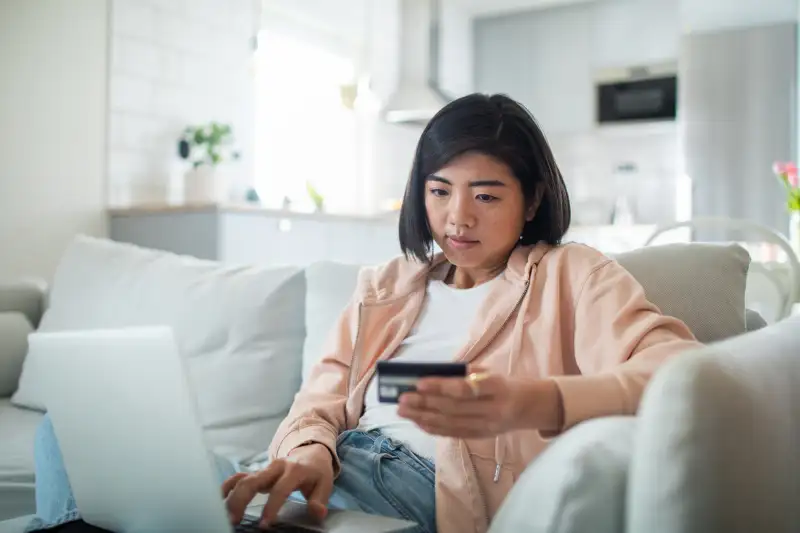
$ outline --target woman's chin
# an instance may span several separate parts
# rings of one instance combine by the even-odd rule
[[[443,252],[449,263],[450,263],[458,268],[474,268],[478,267],[484,263],[486,258],[481,254],[480,254],[478,249],[474,248],[467,250],[459,250],[448,247],[442,250]]]

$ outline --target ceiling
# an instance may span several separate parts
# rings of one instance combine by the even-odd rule
[[[599,0],[449,0],[454,4],[460,5],[465,10],[470,12],[475,16],[487,16],[505,14],[510,12],[544,8],[559,5],[593,2]]]

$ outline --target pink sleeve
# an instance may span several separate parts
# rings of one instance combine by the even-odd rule
[[[575,304],[574,329],[574,353],[581,375],[554,377],[562,397],[565,430],[586,419],[605,416],[635,414],[644,389],[654,371],[667,359],[680,353],[700,346],[687,326],[676,318],[662,315],[656,306],[647,300],[642,286],[617,262],[609,260],[592,271],[581,288]]]

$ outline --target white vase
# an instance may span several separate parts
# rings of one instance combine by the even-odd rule
[[[228,185],[224,173],[220,172],[218,168],[208,165],[201,165],[187,171],[184,175],[184,199],[185,203],[197,204],[200,203],[218,203],[225,202],[228,198]]]
[[[800,256],[800,212],[796,211],[793,211],[790,216],[789,239],[793,249],[798,256]]]

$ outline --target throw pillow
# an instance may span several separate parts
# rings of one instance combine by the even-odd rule
[[[360,266],[330,262],[319,262],[311,265],[307,268],[305,273],[307,286],[305,323],[307,332],[303,350],[303,379],[305,380],[314,364],[322,358],[325,344],[343,310],[354,293]]]
[[[648,299],[664,313],[682,320],[693,332],[700,342],[709,343],[741,334],[746,331],[745,308],[745,295],[750,258],[745,249],[738,245],[725,245],[698,243],[690,243],[647,247],[616,255],[615,259],[636,278],[643,287]]]
[[[301,353],[305,330],[304,325],[305,280],[300,268],[271,268],[231,266],[100,239],[79,236],[67,249],[54,276],[49,306],[42,319],[39,332],[161,325],[172,327],[181,351],[187,358],[190,379],[197,394],[198,413],[209,445],[215,452],[245,463],[266,450],[276,429],[288,410],[300,383]],[[17,405],[42,409],[36,354],[30,354],[30,361],[25,362],[20,388],[11,399]]]

